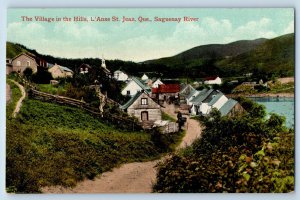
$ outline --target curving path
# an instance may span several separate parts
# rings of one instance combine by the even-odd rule
[[[26,93],[24,87],[17,82],[13,80],[11,81],[18,86],[20,90],[22,95],[20,99],[18,101],[16,105],[15,110],[14,109],[12,116],[13,114],[14,119],[15,118],[18,112],[19,112],[22,105],[22,102],[26,96]]]
[[[11,99],[11,90],[9,84],[6,84],[6,102],[9,102]]]
[[[93,180],[86,180],[79,183],[73,189],[60,187],[46,187],[42,189],[42,192],[47,193],[152,193],[152,186],[156,181],[156,165],[160,160],[154,160],[156,161],[142,162],[138,162],[126,164],[121,165],[121,167],[112,169],[112,171],[103,173],[103,174]],[[186,130],[186,134],[177,149],[187,147],[185,146],[191,145],[194,140],[198,137],[200,137],[202,128],[196,120],[190,119],[188,116],[185,128]],[[163,108],[163,111],[176,118],[175,108],[173,105],[169,105],[165,104],[165,108]]]

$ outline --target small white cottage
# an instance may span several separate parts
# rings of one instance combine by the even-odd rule
[[[147,93],[149,94],[151,90],[149,86],[146,85],[141,81],[137,78],[136,77],[132,77],[131,79],[123,89],[121,92],[122,95],[127,96],[133,96],[138,92],[143,90]]]
[[[114,72],[114,78],[118,81],[127,81],[128,79],[128,75],[122,71],[120,70],[118,70]]]
[[[159,79],[158,79],[152,83],[152,88],[158,88],[159,85],[163,85],[163,82]]]
[[[153,100],[152,100],[148,94],[142,91],[143,92],[138,92],[125,104],[119,107],[130,115],[135,117],[141,122],[153,122],[153,123],[158,120],[161,120],[162,113],[161,112],[161,108],[159,104],[158,104]]]
[[[141,77],[141,80],[145,81],[149,79],[149,78],[146,74],[142,74],[144,75]]]
[[[206,78],[205,79],[204,84],[212,84],[210,85],[214,84],[217,84],[218,85],[222,84],[222,81],[220,77],[208,77]]]

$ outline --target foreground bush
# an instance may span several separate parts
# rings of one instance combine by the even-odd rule
[[[274,114],[267,120],[265,120],[265,112],[263,107],[240,98],[242,106],[248,111],[245,115],[234,118],[221,117],[219,112],[214,112],[202,122],[206,127],[202,133],[202,138],[195,141],[193,145],[179,153],[172,156],[160,164],[158,168],[157,182],[153,188],[155,192],[263,192],[290,192],[294,190],[294,134],[292,130],[288,130],[283,126],[284,118]]]

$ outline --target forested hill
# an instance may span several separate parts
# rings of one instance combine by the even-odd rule
[[[171,57],[164,58],[137,63],[129,61],[115,60],[107,60],[106,63],[109,70],[114,71],[120,69],[132,75],[139,76],[146,72],[150,77],[178,78],[183,77],[198,78],[202,78],[207,76],[218,75],[222,77],[239,76],[250,72],[264,76],[270,77],[274,75],[279,76],[290,76],[294,75],[294,60],[295,58],[294,33],[270,39],[243,40],[227,44],[213,44],[200,46],[193,48]],[[83,62],[94,67],[99,67],[101,63],[100,58],[85,58],[71,59],[54,57],[49,55],[43,55],[20,44],[7,42],[7,57],[12,58],[22,52],[29,52],[43,58],[50,63],[56,63],[70,68],[76,71]]]
[[[217,58],[230,57],[238,55],[242,53],[244,53],[254,49],[266,41],[267,41],[267,39],[261,38],[260,39],[250,40],[242,40],[234,42],[227,44],[211,44],[198,46],[183,52],[171,57],[167,57],[153,60],[146,61],[143,63],[153,63],[166,64],[164,65],[183,63],[191,60],[204,59]]]
[[[216,64],[221,70],[227,73],[234,69],[235,73],[241,74],[244,72],[263,72],[269,74],[275,73],[275,74],[283,76],[290,76],[294,75],[295,57],[295,46],[294,33],[292,33],[271,39],[266,41],[260,45],[256,48],[252,50],[228,59],[224,59],[220,61]]]
[[[83,63],[88,64],[92,67],[99,67],[101,64],[101,59],[99,58],[76,58],[72,59],[68,58],[55,57],[50,55],[44,55],[40,53],[33,49],[31,49],[21,44],[9,42],[7,42],[6,45],[6,57],[9,58],[13,58],[19,54],[22,53],[26,53],[33,54],[45,60],[49,63],[54,64],[56,63],[60,65],[65,66],[75,71],[79,70],[80,65]],[[106,60],[106,64],[108,69],[112,72],[116,70],[121,69],[132,75],[138,75],[136,74],[138,67],[139,69],[140,64],[133,62],[129,61],[115,60]]]

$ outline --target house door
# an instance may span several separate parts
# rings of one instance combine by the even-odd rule
[[[148,112],[146,111],[142,111],[141,114],[141,120],[144,121],[148,121]]]

